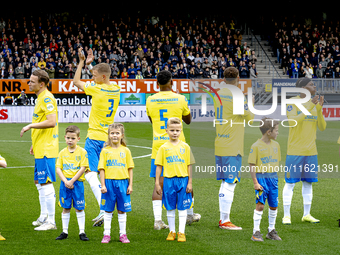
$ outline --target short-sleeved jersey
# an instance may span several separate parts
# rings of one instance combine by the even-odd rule
[[[275,167],[278,167],[281,159],[281,154],[280,147],[279,143],[273,140],[272,139],[270,144],[266,144],[265,142],[260,139],[258,139],[251,147],[248,159],[248,163],[250,164],[254,164],[256,167],[256,172],[260,173],[265,172],[272,172],[276,170]]]
[[[310,101],[303,104],[306,109],[311,109],[310,111],[311,115],[306,115],[302,122],[300,122],[294,127],[289,127],[289,132],[287,148],[287,155],[310,156],[317,155],[316,140],[316,134],[318,123],[318,118],[316,106]],[[296,116],[300,114],[303,114],[300,110],[296,105],[287,105],[287,119],[291,119],[291,116]],[[291,99],[296,99],[301,98],[298,96]],[[320,117],[323,118],[322,114]]]
[[[176,117],[182,120],[182,116],[186,116],[190,114],[190,112],[186,98],[182,95],[180,95],[171,91],[161,91],[149,97],[148,98],[146,104],[147,115],[152,119],[153,135],[152,155],[151,158],[155,159],[158,150],[165,142],[169,140],[168,134],[166,132],[167,120],[172,117]],[[180,136],[180,140],[185,141],[183,130]]]
[[[87,135],[90,139],[95,140],[106,141],[108,136],[107,129],[108,131],[108,126],[114,122],[114,117],[118,107],[120,99],[120,86],[112,84],[111,85],[103,84],[97,84],[93,82],[86,82],[84,89],[85,93],[92,96],[92,105],[89,118],[89,126]]]
[[[40,129],[31,129],[31,136],[34,155],[36,159],[44,158],[45,156],[48,158],[57,158],[59,151],[58,124],[58,115],[57,104],[53,94],[46,89],[38,95],[37,102],[35,106],[32,119],[32,123],[39,123],[45,121],[47,115],[56,114],[56,126],[52,128]]]
[[[109,146],[104,147],[100,154],[100,157],[98,166],[98,170],[104,169],[105,173],[105,179],[117,179],[115,180],[124,179],[129,179],[129,173],[127,169],[134,168],[134,164],[130,150],[122,145],[118,148],[113,148]]]
[[[175,177],[184,177],[188,176],[188,165],[191,165],[195,163],[195,161],[190,149],[190,146],[186,143],[180,140],[177,145],[173,145],[170,141],[165,142],[159,149],[157,153],[155,161],[155,165],[163,166],[163,176],[168,178]]]
[[[56,167],[61,169],[63,173],[66,178],[73,178],[77,173],[80,169],[81,167],[85,167],[85,168],[89,166],[87,153],[85,149],[79,146],[78,145],[76,149],[74,152],[70,152],[67,147],[60,151],[56,164]],[[78,180],[80,181],[84,181],[85,179],[84,173]]]
[[[218,92],[222,102],[222,107],[220,104],[219,100],[217,100],[217,96],[215,94],[215,102],[214,106],[215,110],[215,119],[222,119],[228,121],[226,124],[219,124],[219,122],[215,123],[216,130],[215,147],[215,156],[235,156],[239,155],[243,156],[244,152],[244,132],[245,128],[244,122],[247,124],[249,120],[253,119],[254,114],[249,111],[247,101],[244,96],[244,115],[233,115],[233,95],[228,88],[221,88]]]

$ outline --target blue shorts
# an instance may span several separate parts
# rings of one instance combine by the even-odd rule
[[[295,183],[300,181],[313,182],[318,182],[318,160],[317,155],[309,156],[301,156],[288,155],[286,156],[285,177],[285,181],[288,183]]]
[[[266,200],[268,201],[268,205],[271,207],[278,207],[278,178],[277,173],[266,173],[262,174],[257,172],[256,176],[258,183],[263,187],[262,191],[255,190],[256,205],[259,202],[263,204],[265,204]]]
[[[59,200],[61,207],[67,209],[71,209],[72,205],[76,209],[80,211],[85,209],[84,188],[84,183],[80,181],[75,181],[73,185],[74,185],[74,189],[70,189],[66,187],[63,181],[61,181],[60,186],[59,196]],[[67,180],[71,180],[71,178],[67,178]]]
[[[225,182],[230,183],[235,183],[240,182],[240,176],[241,172],[240,172],[242,164],[242,158],[241,154],[236,156],[215,156],[216,166],[216,176],[217,180],[225,180]]]
[[[156,159],[151,159],[151,168],[149,177],[151,177],[155,178],[156,176],[156,167],[158,167],[154,164],[155,160]],[[163,168],[162,166],[161,177],[163,177]]]
[[[95,140],[89,139],[91,138],[86,138],[84,149],[87,151],[88,156],[89,166],[90,170],[94,172],[98,172],[98,167],[99,159],[101,151],[104,146],[105,142],[103,141]]]
[[[40,159],[35,159],[35,163],[34,178],[35,181],[38,181],[39,184],[44,184],[48,182],[56,182],[56,166],[55,168],[56,162],[56,158],[49,158],[45,157]]]
[[[115,204],[117,203],[117,210],[124,212],[130,212],[131,210],[131,202],[130,195],[125,193],[127,193],[127,189],[129,185],[129,180],[127,179],[118,180],[112,179],[105,179],[105,185],[107,189],[107,192],[101,194],[101,204],[100,209],[105,211],[108,212],[113,212],[115,208]]]
[[[186,193],[186,189],[188,184],[188,177],[178,177],[166,178],[165,176],[163,184],[163,190],[162,203],[166,210],[172,210],[176,209],[176,205],[178,210],[183,210],[190,209],[192,206],[192,197],[191,193]]]

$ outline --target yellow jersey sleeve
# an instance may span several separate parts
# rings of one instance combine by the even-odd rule
[[[166,132],[167,120],[172,117],[176,117],[182,120],[182,116],[186,116],[190,114],[190,110],[185,96],[177,94],[171,91],[164,92],[162,91],[158,93],[147,98],[146,109],[147,115],[152,119],[153,137],[152,154],[151,158],[155,159],[158,150],[169,138]],[[183,131],[180,136],[180,140],[186,142]]]
[[[32,123],[38,123],[42,122],[46,120],[48,115],[56,114],[56,126],[52,128],[40,129],[31,129],[31,136],[33,149],[35,158],[42,158],[46,156],[48,158],[57,158],[59,150],[58,125],[58,115],[57,104],[55,99],[52,93],[47,90],[42,91],[37,98],[37,103],[34,108]]]
[[[92,104],[89,119],[89,125],[87,137],[93,140],[107,141],[107,134],[108,126],[114,122],[114,117],[116,112],[119,105],[120,97],[120,86],[111,84],[110,85],[104,84],[97,84],[93,82],[86,82],[84,89],[85,93],[92,96]]]
[[[98,170],[105,170],[105,179],[129,179],[129,173],[127,169],[134,168],[134,164],[130,150],[126,147],[121,145],[118,149],[107,146],[101,152],[98,166]]]
[[[306,108],[312,115],[305,115],[294,105],[287,105],[287,119],[295,119],[297,123],[296,126],[289,128],[289,131],[287,147],[287,155],[308,156],[317,155],[316,140],[316,134],[318,122],[318,116],[316,108],[314,104],[310,101],[303,104]]]
[[[180,141],[177,145],[173,145],[169,141],[162,145],[157,153],[155,161],[155,165],[159,165],[163,166],[163,176],[169,178],[176,177],[174,176],[180,177],[184,177],[188,176],[188,166],[192,164],[191,159],[191,153],[189,145],[184,142]]]
[[[61,169],[63,173],[63,175],[67,178],[73,178],[81,168],[82,167],[88,167],[88,156],[86,150],[78,146],[77,146],[76,150],[73,153],[69,152],[68,148],[67,147],[60,151],[58,158],[56,162],[56,167]],[[85,177],[83,173],[82,176],[77,180],[80,181],[84,181]]]

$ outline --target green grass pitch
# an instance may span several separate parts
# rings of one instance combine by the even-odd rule
[[[195,207],[194,211],[202,215],[201,221],[186,227],[187,243],[166,242],[167,230],[157,231],[153,229],[153,215],[151,198],[154,182],[149,176],[150,157],[139,157],[151,154],[152,136],[151,123],[125,123],[127,141],[135,161],[133,193],[131,197],[133,210],[127,215],[127,235],[131,242],[130,244],[123,244],[119,242],[117,214],[115,211],[112,223],[112,241],[108,244],[100,244],[103,234],[103,227],[92,227],[92,220],[99,212],[97,203],[87,182],[85,182],[86,218],[86,232],[91,241],[83,242],[79,240],[77,220],[74,209],[72,208],[68,239],[61,241],[54,240],[62,231],[61,216],[62,208],[56,206],[56,222],[58,229],[45,232],[35,231],[31,223],[39,216],[39,208],[38,193],[33,181],[34,159],[29,153],[31,143],[29,131],[20,139],[20,130],[26,124],[1,124],[0,146],[0,154],[7,159],[8,169],[0,169],[0,232],[8,240],[0,242],[0,254],[154,254],[158,253],[169,254],[340,254],[340,229],[337,222],[340,210],[340,185],[335,166],[339,164],[339,147],[337,143],[340,127],[340,122],[328,122],[326,131],[317,133],[317,142],[320,164],[332,165],[334,169],[333,173],[320,173],[319,182],[313,185],[314,194],[311,214],[321,220],[320,224],[301,223],[303,208],[300,182],[295,187],[291,211],[293,225],[285,226],[281,224],[283,213],[282,200],[283,178],[279,179],[279,203],[276,229],[283,240],[282,242],[266,240],[262,243],[252,242],[253,214],[255,203],[252,181],[246,173],[236,188],[234,200],[231,211],[231,219],[234,224],[242,226],[243,231],[226,231],[218,228],[219,215],[218,196],[220,181],[215,181],[215,174],[202,174],[194,173],[193,185],[195,197]],[[211,123],[194,123],[189,127],[185,126],[186,137],[192,146],[197,162],[207,157],[214,159],[211,154],[214,135]],[[261,137],[259,129],[247,127],[245,135],[243,165],[246,165],[250,145]],[[280,127],[278,139],[282,153],[282,165],[285,161],[288,129]],[[268,206],[266,205],[261,224],[261,232],[265,235],[268,225]],[[88,123],[79,123],[81,134],[80,146],[84,146]],[[60,150],[66,146],[63,137],[67,123],[60,123],[59,127],[60,141]],[[57,176],[55,187],[58,202],[60,181]],[[163,220],[167,222],[165,209],[163,211]],[[175,225],[178,229],[178,219]]]

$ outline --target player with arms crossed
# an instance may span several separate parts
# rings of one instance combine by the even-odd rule
[[[253,233],[251,240],[256,241],[263,241],[263,240],[260,230],[260,225],[266,200],[268,201],[269,207],[268,219],[269,223],[268,232],[266,236],[267,239],[276,240],[281,240],[276,231],[275,226],[277,214],[278,200],[278,176],[274,169],[279,167],[279,163],[281,159],[281,154],[279,142],[273,141],[277,138],[279,126],[279,122],[268,118],[263,118],[260,129],[262,134],[262,138],[257,140],[251,147],[248,159],[251,171],[250,172],[253,180],[256,200],[256,209],[254,210],[253,219],[254,224]]]
[[[221,229],[240,230],[243,229],[231,223],[230,218],[231,205],[232,205],[236,183],[240,181],[240,174],[244,145],[244,121],[248,122],[253,119],[254,115],[249,111],[246,98],[244,98],[244,115],[233,115],[233,95],[229,89],[225,87],[219,90],[218,93],[222,101],[222,105],[219,103],[214,105],[215,109],[215,116],[219,119],[229,120],[227,124],[222,124],[222,122],[216,122],[215,155],[217,180],[222,180],[221,186],[219,192],[219,201],[220,217],[219,226]],[[227,67],[224,72],[224,80],[226,84],[238,87],[239,82],[239,73],[237,69],[233,67]],[[231,121],[238,124],[230,125]]]
[[[35,162],[34,181],[39,193],[39,199],[41,211],[38,219],[31,224],[37,227],[34,229],[39,231],[44,230],[56,229],[55,220],[55,190],[53,184],[56,180],[56,170],[55,166],[59,151],[58,124],[58,115],[57,104],[55,99],[51,92],[48,91],[47,86],[49,83],[49,77],[46,71],[40,70],[35,70],[30,77],[29,89],[37,94],[37,103],[34,108],[32,123],[22,128],[20,135],[22,137],[25,132],[31,130],[32,145],[30,149],[30,154],[35,156]]]
[[[89,164],[89,169],[86,170],[85,177],[89,184],[95,196],[100,208],[101,198],[101,186],[98,177],[98,165],[100,153],[108,136],[108,126],[114,122],[114,117],[119,104],[120,96],[120,87],[117,85],[110,84],[111,69],[109,64],[103,63],[98,64],[92,67],[91,63],[94,59],[93,51],[90,49],[87,56],[86,63],[93,75],[93,81],[86,83],[80,80],[81,76],[81,71],[85,61],[85,57],[82,51],[82,47],[78,49],[79,60],[79,64],[73,80],[75,86],[84,91],[88,95],[92,95],[92,105],[89,118],[89,126],[84,149],[88,152]],[[94,220],[94,226],[101,226],[104,218],[104,211],[101,210],[98,216]]]
[[[291,224],[291,219],[290,210],[294,187],[297,182],[302,181],[302,193],[304,208],[304,213],[302,219],[303,222],[319,223],[319,220],[310,215],[311,204],[313,195],[312,188],[312,183],[318,181],[318,163],[316,143],[316,132],[318,127],[320,131],[326,130],[326,122],[322,113],[322,108],[324,101],[324,96],[315,96],[310,100],[302,105],[312,114],[308,116],[304,114],[294,105],[287,105],[287,119],[293,119],[290,124],[287,149],[286,166],[287,171],[285,173],[285,185],[283,189],[283,198],[284,216],[282,220],[283,224],[287,225]],[[311,79],[305,77],[297,80],[296,87],[307,89],[311,95],[315,95],[316,91],[316,87]],[[307,96],[303,93],[300,93],[300,96],[296,96],[295,99],[303,98]]]
[[[79,228],[79,234],[80,240],[85,241],[89,240],[85,233],[85,214],[84,209],[85,209],[84,186],[84,174],[85,170],[88,166],[88,158],[86,150],[77,145],[77,143],[80,139],[80,130],[78,126],[71,125],[66,128],[65,133],[65,140],[67,144],[67,147],[60,151],[56,165],[56,171],[61,180],[60,186],[59,197],[60,197],[59,202],[63,209],[62,216],[62,220],[63,232],[55,240],[62,240],[68,238],[68,231],[70,216],[72,204],[75,209]]]
[[[176,117],[183,120],[187,124],[191,124],[191,114],[185,96],[172,92],[172,76],[169,71],[163,70],[158,73],[157,78],[157,82],[160,88],[160,92],[148,97],[146,104],[146,110],[153,128],[153,140],[151,162],[151,166],[150,177],[156,178],[156,166],[154,163],[158,150],[165,142],[169,140],[169,136],[166,132],[167,122],[170,117]],[[154,229],[159,230],[169,227],[162,221],[162,196],[158,194],[154,188],[152,197],[153,209],[155,221],[154,224]],[[193,213],[192,207],[188,212],[188,220],[192,222],[200,220],[200,215]],[[185,139],[183,131],[182,132],[179,139],[185,142]],[[163,185],[163,175],[161,172],[160,182],[161,188]]]

